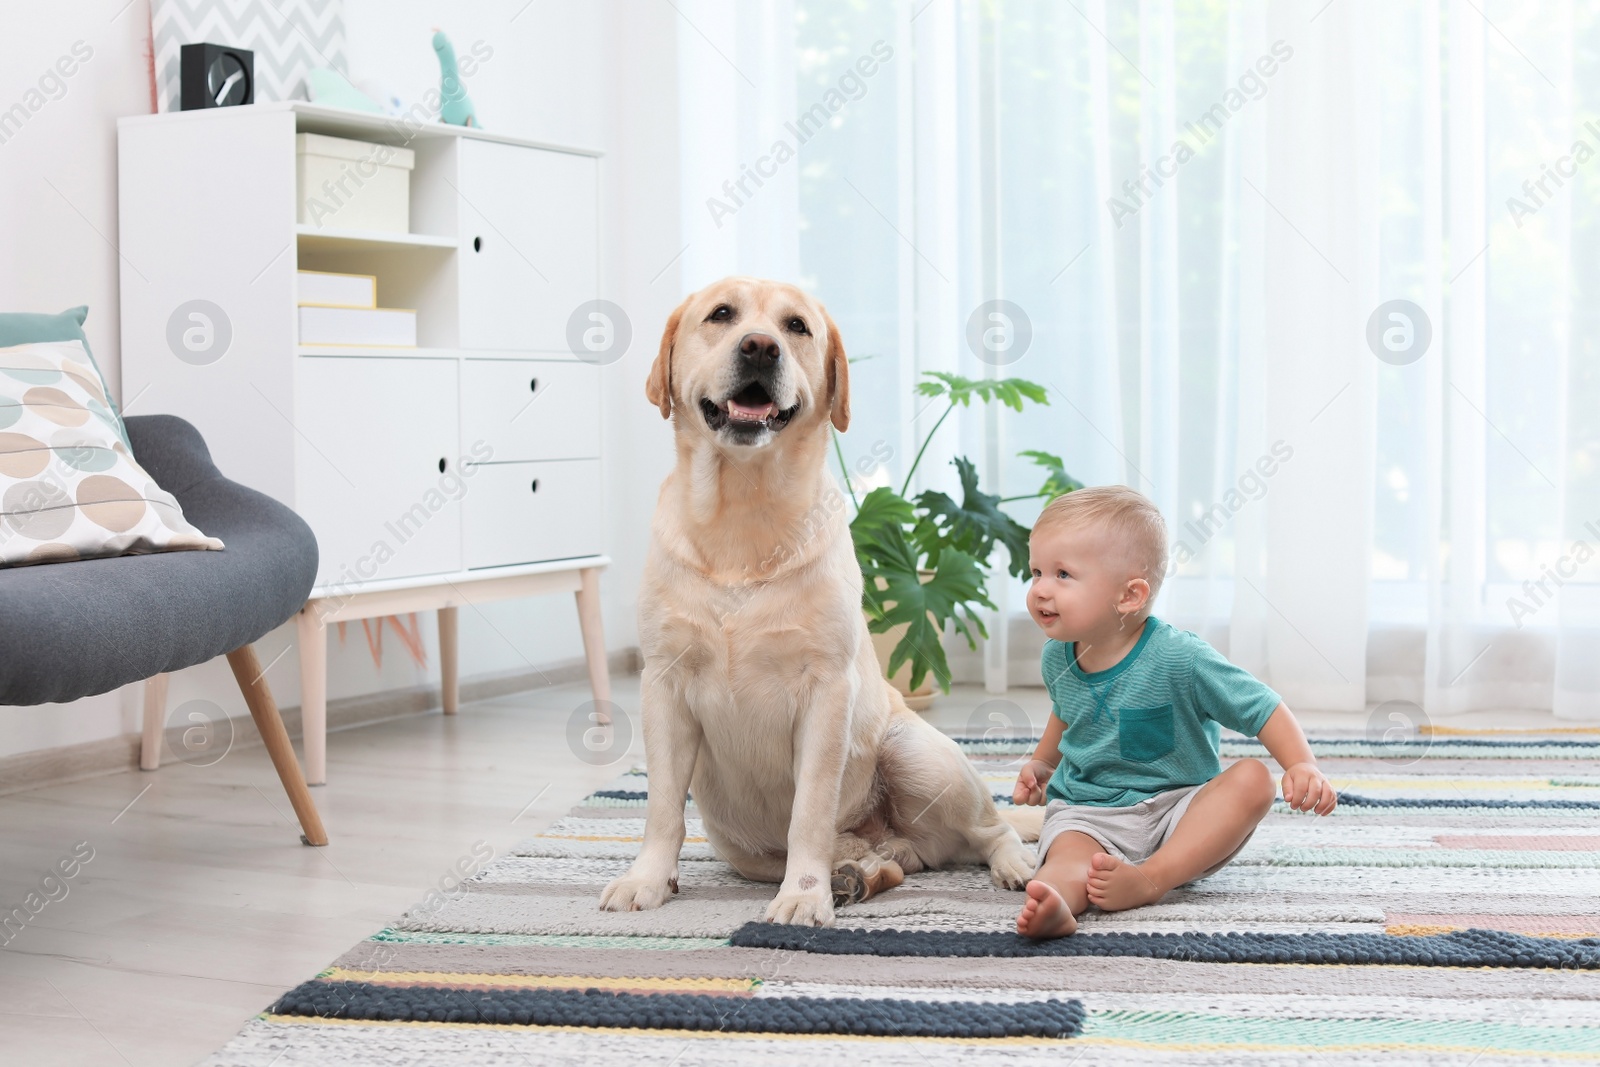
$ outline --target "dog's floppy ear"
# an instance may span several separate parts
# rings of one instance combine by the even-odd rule
[[[670,418],[672,410],[671,375],[671,365],[675,339],[683,314],[694,294],[690,293],[670,315],[661,339],[659,350],[646,381],[646,398],[658,407],[663,418]]]
[[[848,361],[840,333],[831,316],[824,310],[823,314],[828,330],[829,342],[825,360],[829,396],[831,421],[836,430],[842,432],[847,430],[850,421]]]

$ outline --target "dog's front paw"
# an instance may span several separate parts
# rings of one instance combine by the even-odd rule
[[[600,909],[611,911],[631,911],[648,910],[662,906],[678,890],[676,875],[663,877],[637,874],[631,870],[607,885],[601,894]]]
[[[1019,844],[1013,843],[1012,847],[1003,848],[991,858],[990,871],[992,881],[999,888],[1011,890],[1019,890],[1024,888],[1035,872],[1036,864],[1033,855]]]
[[[805,875],[794,886],[786,882],[766,910],[765,922],[815,926],[832,926],[835,919],[831,883],[826,879],[820,879],[813,875]]]

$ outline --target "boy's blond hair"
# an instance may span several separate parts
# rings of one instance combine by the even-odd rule
[[[1161,587],[1167,567],[1167,530],[1161,513],[1147,497],[1124,484],[1078,488],[1047,503],[1034,525],[1033,534],[1071,529],[1098,528],[1104,530],[1114,543],[1119,543],[1133,573],[1148,582],[1150,593],[1140,615],[1148,615]]]

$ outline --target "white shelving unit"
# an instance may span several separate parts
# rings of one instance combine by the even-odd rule
[[[439,124],[410,127],[383,117],[289,102],[124,118],[118,122],[123,399],[131,413],[173,413],[197,425],[222,472],[295,508],[317,533],[321,559],[312,606],[352,619],[369,600],[375,614],[403,588],[411,611],[437,590],[446,665],[455,663],[453,605],[488,578],[530,575],[529,591],[577,591],[597,700],[607,696],[599,630],[597,587],[579,573],[605,566],[599,370],[568,350],[566,323],[579,306],[599,296],[597,152]],[[327,134],[412,149],[409,234],[339,229],[336,209],[323,226],[296,224],[295,137],[299,133]],[[297,344],[296,271],[302,269],[376,275],[379,306],[417,309],[418,348],[363,348]],[[323,781],[321,676],[302,691],[309,781]],[[194,300],[217,335],[232,334],[225,351],[189,352],[170,340],[188,326]],[[317,675],[322,656],[307,652],[302,624],[303,675]],[[453,678],[446,677],[446,709],[454,710]],[[516,585],[497,581],[496,596],[515,595]]]

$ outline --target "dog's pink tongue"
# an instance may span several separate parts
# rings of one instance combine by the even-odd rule
[[[763,421],[776,411],[776,405],[771,402],[756,406],[744,405],[731,398],[728,402],[728,410],[730,417],[745,421]]]

